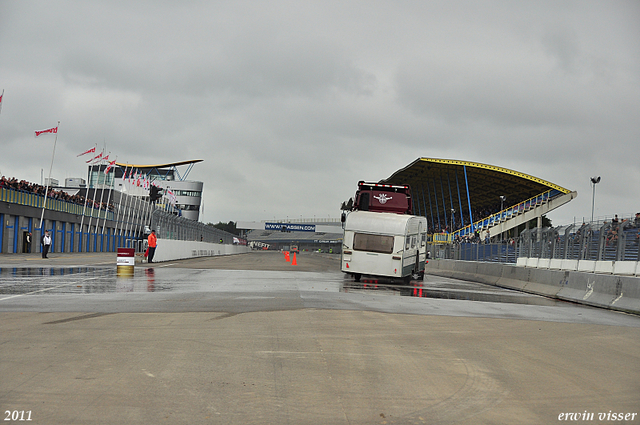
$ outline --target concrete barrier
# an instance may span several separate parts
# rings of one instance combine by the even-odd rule
[[[638,262],[628,261],[615,261],[613,269],[613,274],[618,275],[629,275],[631,276],[636,275],[636,270],[638,266]]]
[[[636,313],[640,312],[640,278],[634,277],[619,277],[620,287],[620,294],[611,302],[611,308],[614,309],[624,311],[631,313]]]
[[[596,263],[594,271],[595,273],[606,274],[612,274],[613,272],[613,266],[614,262],[612,261],[596,261]]]
[[[561,259],[550,259],[549,265],[549,269],[560,270],[562,269],[562,264],[563,260]]]
[[[477,269],[476,273],[480,282],[485,284],[496,285],[502,275],[503,264],[498,263],[481,262],[477,264]]]
[[[551,259],[547,258],[540,258],[538,262],[537,268],[546,269],[551,268],[549,267]]]
[[[580,260],[578,263],[578,271],[588,273],[593,273],[595,270],[596,261],[592,260]]]
[[[570,273],[566,286],[556,295],[560,299],[567,300],[599,307],[609,308],[614,300],[619,294],[619,277],[575,272],[577,273]]]
[[[564,270],[608,274],[623,275],[630,276],[640,276],[640,262],[634,261],[600,261],[586,260],[564,259],[554,259],[530,257],[517,257],[516,266],[541,269]]]
[[[524,290],[524,288],[529,281],[529,277],[532,269],[509,265],[503,265],[503,270],[501,278],[498,280],[497,285],[503,287],[519,290]]]
[[[561,270],[565,270],[576,271],[578,266],[578,260],[568,259],[563,259],[561,263]]]
[[[156,251],[154,257],[154,262],[159,262],[208,256],[227,255],[250,252],[250,248],[245,245],[241,245],[219,244],[195,241],[187,241],[164,239],[158,239]]]
[[[538,267],[539,258],[534,257],[530,257],[526,259],[526,267],[534,268]]]
[[[615,275],[611,274],[598,274],[597,270],[613,270],[613,262],[595,262],[583,264],[582,269],[589,269],[593,266],[596,273],[573,270],[560,270],[532,268],[508,264],[436,259],[430,261],[426,273],[498,286],[588,305],[633,313],[640,314],[640,277]],[[567,266],[580,268],[579,262]],[[599,268],[597,263],[603,263]]]
[[[525,286],[524,291],[535,294],[551,297],[555,297],[566,283],[569,273],[568,271],[556,271],[544,269],[536,269],[530,271],[529,280]]]

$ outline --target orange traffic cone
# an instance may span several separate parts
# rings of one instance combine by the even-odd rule
[[[293,256],[292,263],[290,264],[294,265],[297,265],[296,257],[296,253],[294,251]]]
[[[290,255],[289,251],[285,251],[285,253],[284,251],[285,259],[288,263],[290,260]]]

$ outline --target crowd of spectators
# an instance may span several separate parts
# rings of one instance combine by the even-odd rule
[[[77,194],[72,195],[64,191],[50,187],[48,190],[48,198],[67,202],[79,205],[85,205],[89,208],[93,207],[99,209],[114,211],[114,206],[110,201],[108,205],[106,202],[95,201],[91,199],[86,199],[84,196]],[[38,184],[29,182],[25,180],[18,180],[15,178],[7,178],[3,175],[0,179],[0,187],[11,189],[22,192],[35,194],[44,196],[46,187]]]
[[[611,221],[611,226],[609,226],[606,237],[606,241],[607,245],[614,245],[618,243],[619,232],[625,231],[625,229],[632,229],[635,233],[635,240],[636,244],[640,243],[640,213],[636,213],[634,219],[619,219],[617,213]]]

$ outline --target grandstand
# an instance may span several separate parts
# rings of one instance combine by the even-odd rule
[[[413,200],[413,214],[427,217],[429,224],[429,230],[439,242],[449,242],[474,238],[484,239],[488,235],[495,237],[534,219],[538,219],[538,227],[541,227],[541,216],[565,204],[576,197],[577,193],[545,180],[520,172],[501,167],[474,162],[446,159],[420,158],[379,183],[399,185],[406,184],[411,185]]]

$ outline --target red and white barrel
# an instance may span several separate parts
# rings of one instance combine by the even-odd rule
[[[135,258],[135,250],[132,248],[118,248],[117,253],[117,276],[134,276]]]

